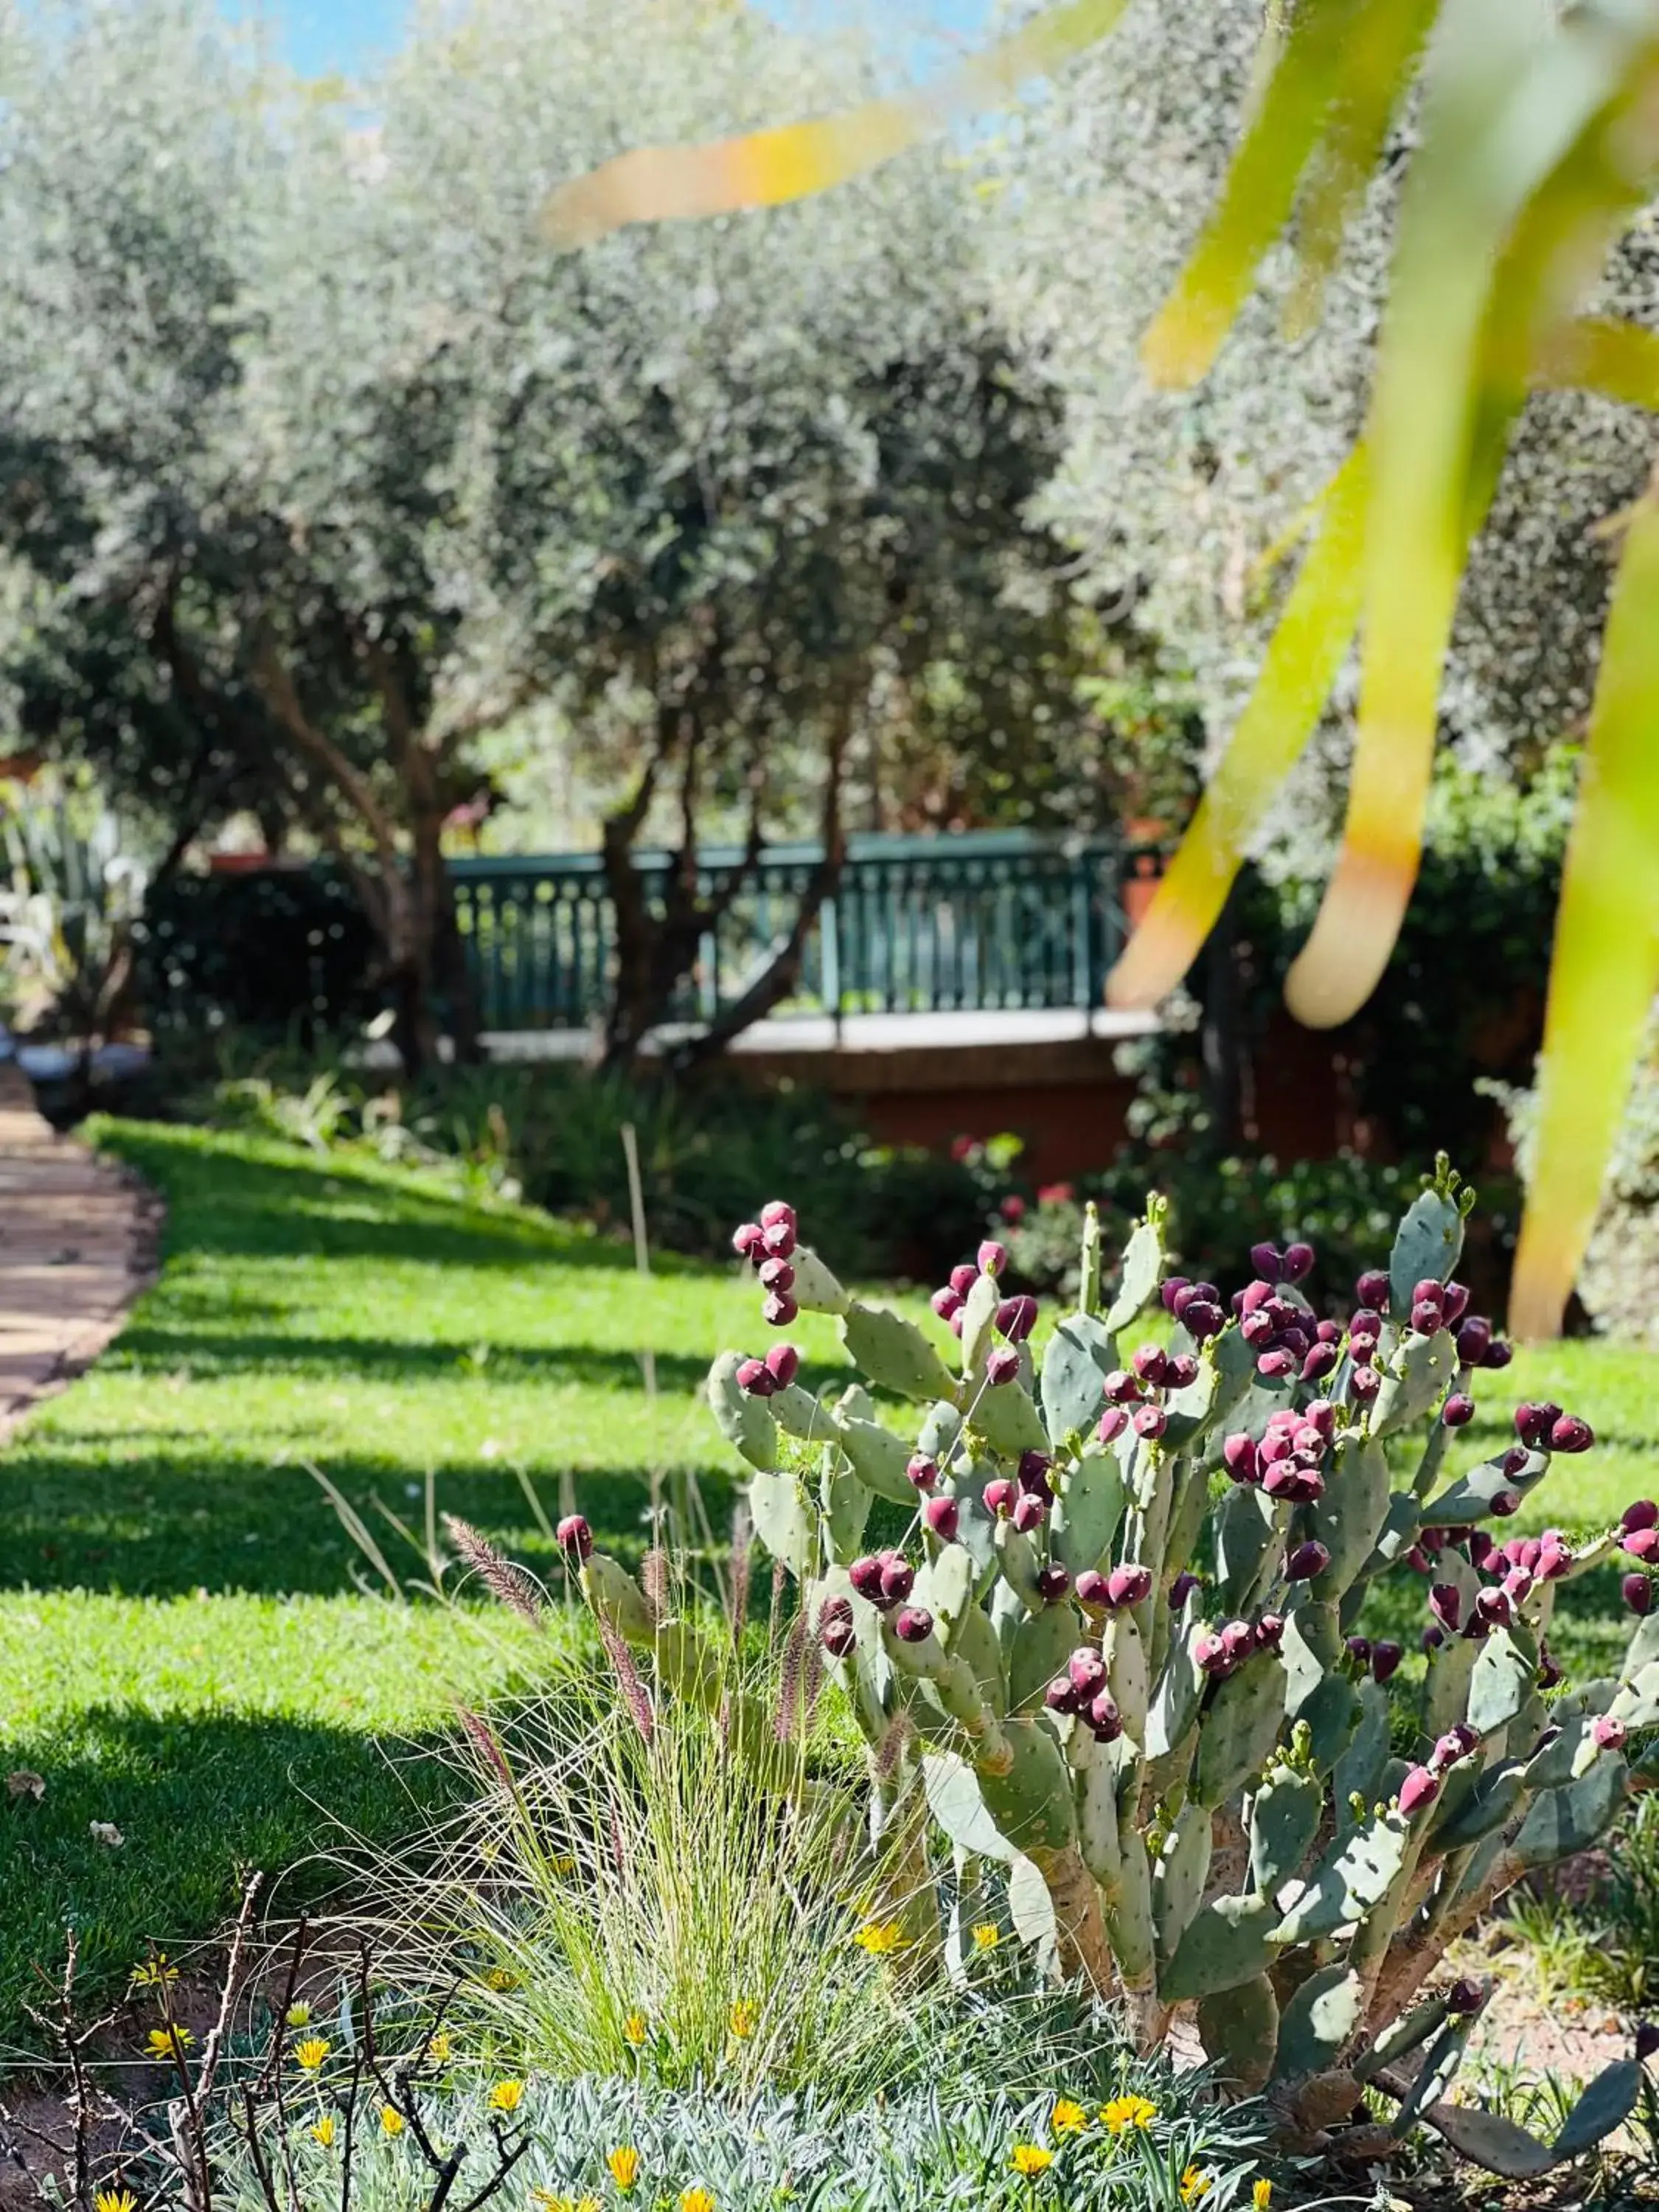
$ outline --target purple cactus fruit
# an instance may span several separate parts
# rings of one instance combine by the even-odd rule
[[[1042,1528],[1047,1516],[1048,1506],[1043,1499],[1030,1492],[1021,1492],[1015,1500],[1011,1516],[1014,1528],[1022,1534],[1031,1534]]]
[[[1219,1334],[1226,1325],[1226,1316],[1218,1301],[1201,1299],[1194,1301],[1185,1308],[1181,1317],[1182,1325],[1194,1342],[1202,1343]]]
[[[1178,1613],[1183,1608],[1189,1594],[1199,1587],[1199,1577],[1189,1571],[1184,1571],[1174,1578],[1169,1589],[1169,1603],[1172,1612]]]
[[[1552,1425],[1549,1440],[1551,1449],[1568,1455],[1582,1453],[1590,1449],[1594,1442],[1594,1434],[1589,1424],[1579,1417],[1565,1414]]]
[[[1315,1329],[1316,1339],[1318,1343],[1328,1345],[1340,1345],[1343,1333],[1340,1324],[1330,1319],[1324,1319],[1316,1322]]]
[[[1410,1325],[1413,1331],[1422,1335],[1433,1335],[1441,1325],[1441,1310],[1437,1303],[1422,1301],[1414,1304],[1411,1310]]]
[[[854,1618],[851,1602],[844,1597],[832,1596],[824,1600],[818,1614],[818,1625],[821,1632],[827,1627],[837,1624],[851,1625]]]
[[[1132,1417],[1133,1425],[1137,1434],[1148,1440],[1155,1440],[1163,1437],[1168,1426],[1168,1418],[1162,1407],[1147,1405],[1138,1408]]]
[[[1420,1641],[1421,1648],[1426,1656],[1442,1648],[1445,1641],[1445,1633],[1437,1625],[1429,1624],[1421,1632]]]
[[[1103,1394],[1110,1405],[1128,1406],[1139,1401],[1142,1393],[1139,1380],[1127,1370],[1118,1369],[1109,1372],[1103,1385]]]
[[[1431,1611],[1437,1622],[1449,1632],[1455,1632],[1462,1624],[1462,1598],[1458,1586],[1449,1583],[1436,1583],[1431,1587],[1429,1601]]]
[[[1536,1684],[1540,1690],[1549,1690],[1558,1686],[1564,1678],[1564,1669],[1546,1647],[1540,1644],[1540,1656],[1535,1676]]]
[[[986,1364],[986,1377],[988,1383],[995,1386],[1004,1385],[1016,1378],[1019,1370],[1019,1353],[1011,1346],[1004,1346],[993,1349],[988,1355]]]
[[[1348,1658],[1363,1669],[1369,1667],[1371,1656],[1371,1646],[1369,1638],[1358,1635],[1346,1638],[1345,1647]]]
[[[1017,1477],[1021,1487],[1044,1495],[1048,1494],[1048,1486],[1047,1479],[1053,1465],[1053,1459],[1048,1454],[1032,1449],[1028,1449],[1021,1452],[1017,1465]]]
[[[924,1455],[918,1453],[912,1455],[906,1465],[907,1478],[919,1492],[930,1492],[937,1484],[939,1472],[937,1462]]]
[[[796,1250],[796,1235],[793,1225],[789,1222],[780,1221],[768,1226],[763,1230],[762,1241],[764,1251],[772,1259],[788,1260]]]
[[[1659,1528],[1659,1504],[1649,1499],[1638,1499],[1627,1505],[1620,1517],[1620,1528],[1627,1534]]]
[[[1255,1653],[1257,1647],[1255,1628],[1251,1624],[1241,1620],[1225,1623],[1220,1632],[1223,1650],[1230,1670],[1237,1668]]]
[[[1278,1248],[1271,1243],[1264,1241],[1255,1244],[1250,1248],[1249,1259],[1257,1278],[1270,1285],[1278,1283],[1282,1278],[1282,1260]]]
[[[1517,1444],[1507,1449],[1495,1462],[1501,1474],[1512,1476],[1526,1473],[1531,1466],[1532,1455],[1527,1446]]]
[[[1097,1436],[1102,1443],[1109,1444],[1127,1427],[1128,1415],[1126,1410],[1120,1407],[1109,1407],[1103,1413],[1097,1427]]]
[[[1104,1685],[1108,1677],[1105,1663],[1099,1652],[1085,1645],[1074,1650],[1067,1662],[1066,1674],[1073,1686],[1085,1698],[1092,1698]]]
[[[1245,1433],[1240,1432],[1225,1438],[1223,1447],[1223,1462],[1235,1480],[1245,1484],[1255,1483],[1259,1474],[1259,1451],[1255,1441]]]
[[[1265,1347],[1271,1343],[1275,1333],[1273,1319],[1263,1308],[1247,1312],[1241,1317],[1240,1329],[1245,1341],[1254,1347]]]
[[[1484,1355],[1480,1363],[1483,1367],[1490,1370],[1499,1370],[1507,1367],[1513,1359],[1514,1352],[1512,1345],[1503,1340],[1495,1339]]]
[[[933,1291],[930,1299],[931,1308],[937,1316],[947,1323],[963,1310],[963,1301],[959,1293],[948,1285]]]
[[[769,1294],[763,1303],[762,1316],[771,1327],[784,1327],[790,1325],[799,1316],[799,1305],[793,1297],[784,1293],[776,1292]]]
[[[1193,1653],[1194,1662],[1202,1674],[1213,1676],[1225,1670],[1226,1663],[1225,1650],[1221,1636],[1212,1631],[1207,1631],[1195,1640]]]
[[[900,1553],[890,1552],[881,1555],[880,1591],[882,1601],[886,1605],[902,1604],[911,1595],[915,1580],[915,1570]]]
[[[1038,1310],[1036,1299],[1026,1293],[1003,1300],[995,1310],[994,1323],[997,1332],[1012,1343],[1024,1342],[1031,1334],[1037,1318]]]
[[[1489,1532],[1482,1528],[1474,1528],[1469,1531],[1466,1541],[1467,1554],[1472,1565],[1478,1569],[1485,1568],[1496,1548],[1495,1540]]]
[[[1285,1623],[1283,1616],[1275,1613],[1266,1613],[1261,1615],[1255,1625],[1254,1638],[1255,1647],[1260,1650],[1276,1651],[1280,1648]]]
[[[765,1357],[765,1365],[779,1389],[787,1389],[793,1383],[799,1370],[800,1354],[793,1344],[785,1343],[772,1346]]]
[[[1443,1771],[1478,1749],[1480,1739],[1477,1732],[1468,1723],[1459,1723],[1437,1739],[1429,1763],[1435,1771]]]
[[[1132,1368],[1142,1382],[1155,1387],[1162,1386],[1166,1378],[1168,1358],[1164,1349],[1153,1343],[1137,1347],[1132,1357]]]
[[[933,1497],[928,1498],[922,1510],[923,1521],[932,1534],[942,1542],[950,1544],[957,1539],[960,1524],[960,1509],[957,1500],[950,1497]]]
[[[593,1540],[591,1528],[586,1519],[579,1513],[562,1517],[556,1526],[556,1534],[557,1543],[568,1559],[579,1563],[586,1561],[593,1552]]]
[[[1008,1255],[1006,1247],[994,1240],[986,1240],[980,1244],[977,1254],[977,1268],[980,1273],[995,1275],[1000,1274],[1006,1266]]]
[[[933,1616],[926,1607],[906,1607],[899,1612],[895,1626],[895,1632],[901,1641],[913,1644],[922,1643],[933,1634]]]
[[[1112,1570],[1107,1577],[1108,1603],[1115,1608],[1139,1605],[1149,1595],[1152,1587],[1152,1571],[1149,1565],[1126,1563]]]
[[[1655,1601],[1655,1583],[1650,1576],[1640,1573],[1632,1573],[1626,1576],[1621,1582],[1621,1595],[1626,1608],[1635,1615],[1645,1617],[1652,1612]]]
[[[1524,1568],[1514,1568],[1504,1578],[1501,1591],[1516,1609],[1523,1606],[1533,1592],[1535,1583],[1535,1577]]]
[[[1352,1313],[1348,1324],[1348,1334],[1351,1339],[1356,1337],[1368,1338],[1374,1342],[1381,1339],[1382,1316],[1376,1310],[1368,1305],[1361,1305]]]
[[[1454,1430],[1467,1425],[1473,1419],[1476,1411],[1475,1402],[1468,1394],[1458,1392],[1449,1395],[1443,1407],[1441,1418],[1444,1426]]]
[[[1091,1727],[1098,1741],[1108,1743],[1116,1741],[1124,1732],[1121,1712],[1109,1691],[1102,1691],[1091,1702],[1088,1717]]]
[[[1284,1328],[1278,1337],[1276,1347],[1290,1354],[1294,1361],[1300,1362],[1310,1351],[1312,1341],[1306,1331],[1297,1324],[1292,1323]]]
[[[1547,1541],[1540,1548],[1535,1571],[1539,1580],[1550,1581],[1560,1578],[1568,1573],[1573,1563],[1574,1556],[1571,1547],[1564,1543]]]
[[[1645,2021],[1637,2023],[1634,2039],[1634,2054],[1638,2063],[1643,2063],[1659,2052],[1659,2022]]]
[[[988,1512],[997,1517],[1011,1513],[1019,1494],[1015,1481],[1006,1478],[996,1478],[985,1486],[981,1493],[983,1504]]]
[[[1286,1246],[1280,1255],[1281,1278],[1286,1283],[1294,1284],[1304,1279],[1315,1267],[1316,1255],[1313,1246],[1304,1241],[1297,1240]]]
[[[1431,1554],[1437,1556],[1445,1549],[1450,1539],[1449,1531],[1438,1528],[1431,1528],[1421,1530],[1419,1539],[1419,1547]]]
[[[1328,1341],[1316,1343],[1304,1357],[1300,1368],[1300,1378],[1304,1382],[1315,1383],[1322,1381],[1334,1370],[1340,1361],[1340,1352],[1336,1344]]]
[[[1284,1349],[1273,1349],[1260,1354],[1256,1363],[1257,1373],[1266,1380],[1273,1381],[1284,1379],[1293,1375],[1298,1364],[1294,1353]]]
[[[1178,1318],[1177,1300],[1192,1287],[1191,1279],[1182,1276],[1170,1276],[1165,1279],[1160,1288],[1160,1301],[1165,1311]]]
[[[1336,1422],[1337,1407],[1332,1401],[1326,1400],[1311,1401],[1303,1410],[1301,1417],[1303,1424],[1314,1429],[1326,1443],[1329,1443],[1334,1434]]]
[[[792,1231],[798,1229],[798,1218],[794,1208],[788,1202],[779,1200],[768,1202],[760,1211],[759,1220],[763,1228],[767,1229],[780,1225],[786,1225]]]
[[[1348,1380],[1349,1395],[1358,1403],[1367,1403],[1376,1398],[1381,1387],[1382,1376],[1375,1368],[1366,1363],[1353,1367]]]
[[[742,1258],[753,1260],[763,1243],[763,1231],[760,1223],[751,1221],[741,1224],[732,1233],[732,1249]]]
[[[1372,1269],[1361,1273],[1355,1284],[1355,1297],[1359,1304],[1380,1312],[1387,1310],[1389,1294],[1389,1277],[1384,1270]]]
[[[776,1379],[765,1360],[751,1357],[741,1361],[734,1371],[734,1378],[739,1389],[747,1395],[764,1399],[773,1395],[777,1387]]]
[[[1425,1766],[1416,1766],[1408,1772],[1402,1782],[1399,1794],[1400,1811],[1408,1819],[1431,1804],[1439,1794],[1440,1784],[1437,1777]]]
[[[1438,1278],[1425,1278],[1419,1279],[1413,1286],[1410,1301],[1414,1304],[1424,1302],[1432,1302],[1438,1310],[1443,1304],[1445,1294],[1444,1287]]]
[[[1605,1714],[1596,1717],[1592,1725],[1592,1735],[1596,1744],[1601,1749],[1616,1751],[1623,1747],[1626,1741],[1628,1731],[1625,1723],[1614,1716]]]
[[[1271,1422],[1258,1448],[1259,1461],[1264,1468],[1277,1463],[1290,1462],[1295,1451],[1292,1430],[1284,1425]]]
[[[1507,1589],[1486,1587],[1478,1592],[1475,1600],[1475,1613],[1487,1626],[1508,1626],[1513,1620],[1515,1602]]]
[[[1165,1384],[1171,1390],[1184,1390],[1197,1380],[1200,1371],[1200,1362],[1191,1353],[1175,1353],[1169,1355],[1166,1364]]]
[[[1468,1286],[1454,1280],[1444,1285],[1442,1291],[1443,1321],[1445,1326],[1451,1328],[1459,1323],[1467,1311],[1471,1293]]]
[[[1470,2016],[1478,2012],[1485,2001],[1486,1992],[1480,1983],[1468,1977],[1455,1981],[1447,1994],[1448,2008],[1452,2014],[1462,2016]]]
[[[1263,1308],[1274,1297],[1274,1285],[1270,1281],[1258,1279],[1249,1282],[1241,1291],[1235,1294],[1234,1302],[1236,1310],[1241,1318]]]
[[[948,1278],[948,1286],[961,1299],[965,1299],[973,1288],[978,1278],[979,1270],[972,1264],[964,1262],[952,1268]]]
[[[1311,1580],[1324,1573],[1330,1566],[1330,1554],[1325,1545],[1310,1539],[1296,1546],[1289,1553],[1285,1563],[1285,1573],[1287,1580],[1293,1582]]]
[[[1052,1563],[1042,1567],[1037,1573],[1036,1583],[1038,1593],[1046,1603],[1055,1603],[1065,1598],[1070,1589],[1071,1579],[1067,1569],[1056,1563]]]
[[[757,1270],[758,1279],[764,1290],[784,1296],[793,1291],[795,1281],[795,1271],[787,1261],[778,1259],[768,1259]]]
[[[1523,1401],[1514,1409],[1514,1425],[1520,1440],[1530,1449],[1546,1449],[1554,1422],[1561,1417],[1562,1407],[1549,1402]]]
[[[1386,1684],[1397,1671],[1403,1660],[1403,1649],[1398,1643],[1385,1639],[1375,1642],[1371,1647],[1370,1665],[1373,1680],[1380,1685]]]
[[[1435,1571],[1432,1555],[1420,1544],[1415,1544],[1410,1547],[1406,1554],[1407,1564],[1418,1574],[1426,1576],[1431,1575]]]
[[[823,1649],[832,1658],[841,1659],[848,1656],[856,1650],[857,1640],[854,1628],[850,1618],[844,1621],[838,1620],[824,1624],[820,1630],[820,1642]]]
[[[1075,1592],[1079,1603],[1087,1613],[1105,1612],[1110,1602],[1106,1576],[1095,1569],[1087,1569],[1079,1573],[1076,1579]]]
[[[1074,1713],[1079,1708],[1079,1701],[1076,1687],[1067,1675],[1059,1675],[1049,1680],[1044,1692],[1044,1705],[1049,1711],[1062,1714]]]
[[[1457,1329],[1455,1341],[1457,1358],[1462,1366],[1472,1368],[1481,1364],[1492,1341],[1492,1324],[1485,1316],[1471,1316],[1462,1321]]]
[[[1521,1493],[1510,1487],[1496,1492],[1490,1501],[1490,1510],[1493,1515],[1505,1518],[1512,1516],[1519,1509],[1522,1500]]]
[[[1299,1471],[1287,1460],[1269,1465],[1262,1478],[1261,1487],[1267,1495],[1274,1498],[1294,1498],[1298,1495],[1300,1488]]]
[[[1659,1529],[1638,1529],[1623,1537],[1620,1547],[1628,1555],[1646,1565],[1659,1561]]]
[[[868,1601],[878,1604],[882,1599],[883,1560],[879,1557],[866,1555],[854,1560],[848,1571],[849,1583],[855,1592]]]

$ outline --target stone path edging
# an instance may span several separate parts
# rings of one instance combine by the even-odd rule
[[[137,1293],[153,1280],[161,1211],[161,1200],[131,1171],[55,1133],[37,1110],[27,1081],[14,1062],[0,1063],[0,1443],[40,1400],[57,1392],[83,1371],[118,1332]]]

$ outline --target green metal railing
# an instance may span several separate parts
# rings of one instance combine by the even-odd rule
[[[1126,936],[1121,894],[1126,853],[1109,838],[1054,840],[1013,831],[852,837],[835,897],[824,903],[806,943],[799,992],[779,1012],[807,1015],[1081,1007],[1100,1004],[1105,975]],[[484,1029],[517,1030],[586,1025],[603,1013],[612,951],[613,916],[597,854],[453,860],[451,865],[460,925],[472,959]],[[739,995],[792,929],[821,855],[814,845],[771,846],[702,947],[695,976],[675,1013],[682,1019],[708,1019]],[[742,864],[738,848],[713,848],[699,856],[699,893],[713,897]],[[668,854],[637,855],[648,900],[660,909],[672,860]]]

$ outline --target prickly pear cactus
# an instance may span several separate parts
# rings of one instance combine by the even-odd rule
[[[1066,1973],[1121,1997],[1148,2046],[1188,2005],[1222,2075],[1246,2089],[1269,2083],[1291,2134],[1316,2145],[1363,2124],[1362,2082],[1398,2096],[1401,2127],[1424,2118],[1499,2171],[1541,2171],[1556,2149],[1486,2129],[1441,2100],[1484,1990],[1471,1983],[1423,1996],[1449,1945],[1519,1875],[1586,1847],[1608,1826],[1659,1717],[1659,1508],[1640,1501],[1595,1543],[1576,1548],[1558,1531],[1506,1540],[1502,1526],[1559,1456],[1590,1447],[1589,1425],[1553,1403],[1518,1407],[1513,1444],[1482,1464],[1455,1465],[1457,1435],[1510,1354],[1453,1278],[1472,1195],[1443,1160],[1402,1223],[1388,1266],[1362,1275],[1346,1322],[1317,1319],[1301,1287],[1316,1262],[1307,1243],[1252,1248],[1250,1279],[1234,1292],[1164,1274],[1162,1202],[1151,1200],[1107,1298],[1092,1208],[1085,1233],[1082,1308],[1041,1328],[1036,1300],[1005,1286],[1006,1252],[989,1242],[932,1297],[942,1339],[848,1296],[778,1201],[733,1238],[762,1280],[764,1319],[784,1330],[803,1304],[839,1317],[846,1350],[883,1398],[802,1387],[794,1347],[717,1359],[708,1382],[714,1419],[750,1469],[757,1530],[799,1583],[802,1608],[871,1747],[872,1802],[896,1833],[895,1808],[924,1802],[940,1842],[932,1862],[959,1887],[1006,1866],[1015,1926]],[[1559,1585],[1624,1551],[1633,1632],[1620,1674],[1562,1696],[1547,1635]],[[571,1522],[562,1532],[611,1631],[655,1653],[660,1689],[698,1693],[695,1644],[657,1620],[628,1577]],[[1365,1631],[1366,1596],[1382,1577],[1419,1580],[1422,1661]],[[1619,2124],[1638,2091],[1631,2067],[1596,2085],[1559,2140],[1563,2157]],[[866,1549],[864,1531],[878,1499],[906,1505],[910,1527],[896,1548]],[[938,1910],[906,1924],[944,1929]]]

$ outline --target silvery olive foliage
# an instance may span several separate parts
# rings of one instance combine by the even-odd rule
[[[1265,31],[1260,0],[1201,0],[1179,9],[1133,0],[1115,32],[1069,69],[1057,90],[992,143],[986,159],[1000,189],[1006,294],[1068,399],[1068,450],[1041,511],[1079,545],[1083,572],[1096,586],[1134,594],[1147,627],[1193,672],[1214,745],[1225,738],[1249,690],[1295,557],[1263,563],[1332,475],[1361,426],[1384,295],[1396,181],[1413,138],[1410,111],[1398,118],[1379,173],[1351,219],[1342,258],[1312,309],[1300,291],[1291,243],[1280,241],[1209,375],[1191,392],[1154,391],[1139,368],[1138,343],[1197,237],[1247,118]],[[1627,504],[1644,483],[1656,451],[1651,416],[1581,394],[1541,393],[1529,404],[1466,582],[1442,706],[1444,732],[1475,765],[1529,768],[1539,747],[1572,728],[1589,705],[1613,544],[1597,526]],[[1317,865],[1338,803],[1352,670],[1267,840],[1301,866]],[[1593,310],[1659,324],[1659,229],[1648,210],[1611,254]]]

